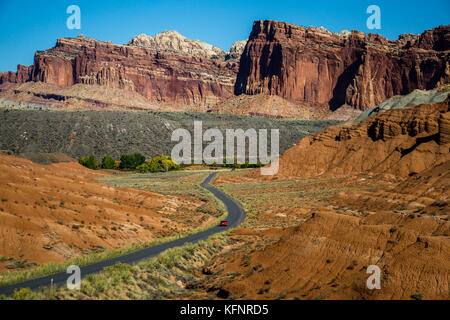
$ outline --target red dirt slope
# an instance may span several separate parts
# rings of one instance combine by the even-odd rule
[[[186,208],[196,208],[199,204],[172,196],[165,196],[146,191],[124,188],[118,189],[92,179],[107,174],[102,172],[89,170],[74,162],[48,165],[39,165],[25,159],[12,156],[0,155],[0,257],[13,258],[17,261],[54,262],[61,262],[73,257],[92,253],[100,250],[126,247],[134,243],[148,242],[156,238],[172,235],[175,231],[184,231],[188,226],[177,221],[176,216]],[[12,260],[0,262],[0,272],[6,265],[11,264]],[[194,217],[195,223],[202,224]]]

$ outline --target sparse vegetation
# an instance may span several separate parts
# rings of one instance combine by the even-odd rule
[[[411,298],[415,300],[421,300],[423,299],[423,295],[420,293],[415,293],[411,295]]]
[[[0,125],[0,136],[5,137],[2,147],[16,153],[24,152],[31,142],[35,149],[54,153],[64,152],[73,157],[77,158],[87,155],[82,150],[93,150],[92,154],[100,160],[104,155],[108,155],[118,160],[122,154],[129,154],[137,151],[149,157],[165,154],[169,154],[176,143],[171,141],[171,133],[176,128],[185,128],[193,134],[193,124],[194,120],[202,121],[204,130],[215,127],[223,132],[228,128],[257,129],[279,128],[280,132],[280,154],[289,148],[303,137],[318,132],[331,125],[336,125],[338,121],[326,120],[272,119],[264,117],[193,112],[126,111],[74,111],[52,110],[45,111],[12,109],[7,112],[0,112],[0,123],[8,125]],[[76,136],[77,142],[86,148],[69,148],[70,141],[67,137],[67,132],[85,132],[85,134]],[[33,140],[25,140],[20,137],[25,129],[30,136],[41,137]],[[52,141],[61,142],[56,144]]]

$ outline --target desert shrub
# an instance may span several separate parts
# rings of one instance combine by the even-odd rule
[[[120,170],[120,161],[116,160],[114,162],[114,169],[118,170],[119,168]]]
[[[413,293],[415,294],[411,295],[411,298],[417,300],[421,300],[423,299],[423,295],[420,293]]]
[[[113,158],[110,156],[104,156],[102,160],[102,168],[105,169],[113,169],[114,167],[115,162]]]
[[[82,284],[81,288],[81,292],[87,295],[88,296],[93,296],[95,293],[95,289],[92,285],[90,281],[84,281]]]
[[[150,160],[149,161],[149,167],[151,172],[155,172],[164,171],[163,168],[161,160],[159,156],[155,157],[154,157]]]
[[[13,295],[12,294],[13,299],[18,300],[30,300],[36,297],[35,293],[28,288],[22,288],[19,290],[15,289]]]
[[[136,167],[136,170],[141,173],[145,173],[150,171],[150,168],[148,164],[146,163],[144,163]]]
[[[149,170],[152,172],[158,172],[163,171],[163,169],[160,163],[159,162],[150,160],[149,163]]]
[[[89,156],[82,157],[79,159],[79,163],[87,168],[95,170],[98,169],[99,165],[96,160],[95,156],[91,155],[87,155]]]

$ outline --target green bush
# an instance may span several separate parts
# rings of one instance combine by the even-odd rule
[[[177,170],[181,167],[169,156],[161,155],[162,156],[157,156],[152,158],[149,162],[149,167],[151,172],[161,172],[168,171]]]
[[[102,160],[102,165],[101,165],[103,169],[114,169],[114,162],[115,162],[113,158],[109,156],[104,156]]]
[[[139,153],[134,153],[136,154],[125,154],[121,156],[120,161],[120,167],[123,169],[136,169],[136,167],[144,163],[145,161],[145,156]]]
[[[82,157],[79,159],[79,163],[87,168],[95,170],[99,168],[99,165],[96,160],[95,156],[91,155],[87,155],[89,156]]]
[[[120,160],[120,168],[125,169],[129,169],[133,168],[134,160],[133,156],[128,154],[124,154],[126,155],[121,155]]]
[[[149,161],[149,170],[152,172],[159,172],[163,171],[163,169],[161,165],[158,161],[153,161],[153,159]]]
[[[150,168],[148,164],[146,163],[144,163],[136,167],[136,170],[141,173],[145,173],[150,171]]]
[[[144,163],[146,159],[147,158],[143,155],[139,153],[135,153],[134,155],[133,153],[135,163],[135,167],[136,167]]]

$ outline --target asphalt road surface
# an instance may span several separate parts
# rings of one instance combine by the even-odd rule
[[[169,248],[173,248],[178,246],[182,246],[187,243],[197,243],[198,241],[207,239],[211,235],[236,227],[244,221],[246,215],[244,210],[238,202],[231,198],[221,191],[208,184],[218,172],[210,174],[201,184],[202,187],[210,191],[216,197],[223,202],[228,213],[227,219],[228,221],[228,226],[215,226],[204,231],[182,238],[143,249],[120,256],[82,267],[81,268],[81,277],[91,274],[97,273],[101,271],[106,267],[111,266],[117,263],[135,264],[145,259],[157,256]],[[49,287],[52,282],[56,286],[65,286],[68,278],[71,275],[64,272],[25,281],[24,282],[0,287],[0,294],[11,295],[15,289],[28,288],[32,290],[36,290],[43,286]]]

